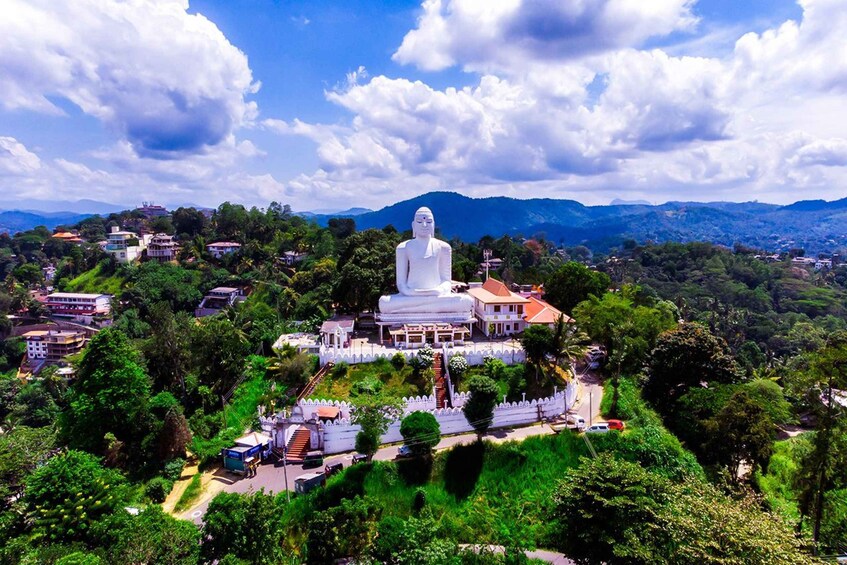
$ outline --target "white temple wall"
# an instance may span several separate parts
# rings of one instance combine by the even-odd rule
[[[350,364],[370,363],[382,359],[390,360],[398,351],[408,359],[416,355],[417,350],[392,350],[373,353],[359,351],[357,354],[357,348],[336,350],[331,348],[322,348],[319,355],[321,365],[331,361],[337,363],[343,362]],[[470,365],[482,365],[485,356],[492,356],[501,360],[508,365],[523,363],[526,357],[523,350],[502,346],[489,349],[488,346],[465,346],[465,347],[448,348],[448,355],[461,354],[467,359]]]

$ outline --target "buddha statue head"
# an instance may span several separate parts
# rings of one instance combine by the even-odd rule
[[[418,238],[418,237],[427,238],[433,237],[435,231],[434,216],[430,209],[426,207],[420,207],[415,213],[414,219],[412,223],[412,229],[413,237]]]

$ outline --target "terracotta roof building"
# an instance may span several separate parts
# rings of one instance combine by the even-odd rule
[[[526,307],[530,300],[511,291],[500,281],[490,278],[480,286],[471,286],[467,292],[474,298],[474,315],[477,319],[476,326],[487,336],[503,336],[512,335],[522,332],[525,326],[524,316]]]
[[[526,306],[524,312],[524,320],[527,325],[545,325],[553,329],[559,317],[564,316],[565,323],[572,323],[573,319],[568,316],[548,303],[533,296],[528,297],[529,302]]]

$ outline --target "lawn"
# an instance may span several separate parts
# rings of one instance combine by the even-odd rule
[[[331,373],[325,377],[309,397],[314,399],[348,401],[356,396],[361,392],[372,391],[381,391],[389,396],[400,398],[432,394],[431,384],[422,376],[414,374],[412,368],[407,365],[397,371],[388,360],[380,360],[376,362],[352,365],[338,364]]]

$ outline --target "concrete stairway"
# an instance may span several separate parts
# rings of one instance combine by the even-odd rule
[[[286,458],[289,463],[302,463],[310,447],[310,433],[308,429],[302,428],[298,428],[289,441],[287,448],[287,453]]]
[[[449,399],[448,389],[443,366],[443,355],[439,352],[434,353],[433,368],[435,374],[434,379],[436,403],[436,408],[442,408],[453,405],[450,398]]]

